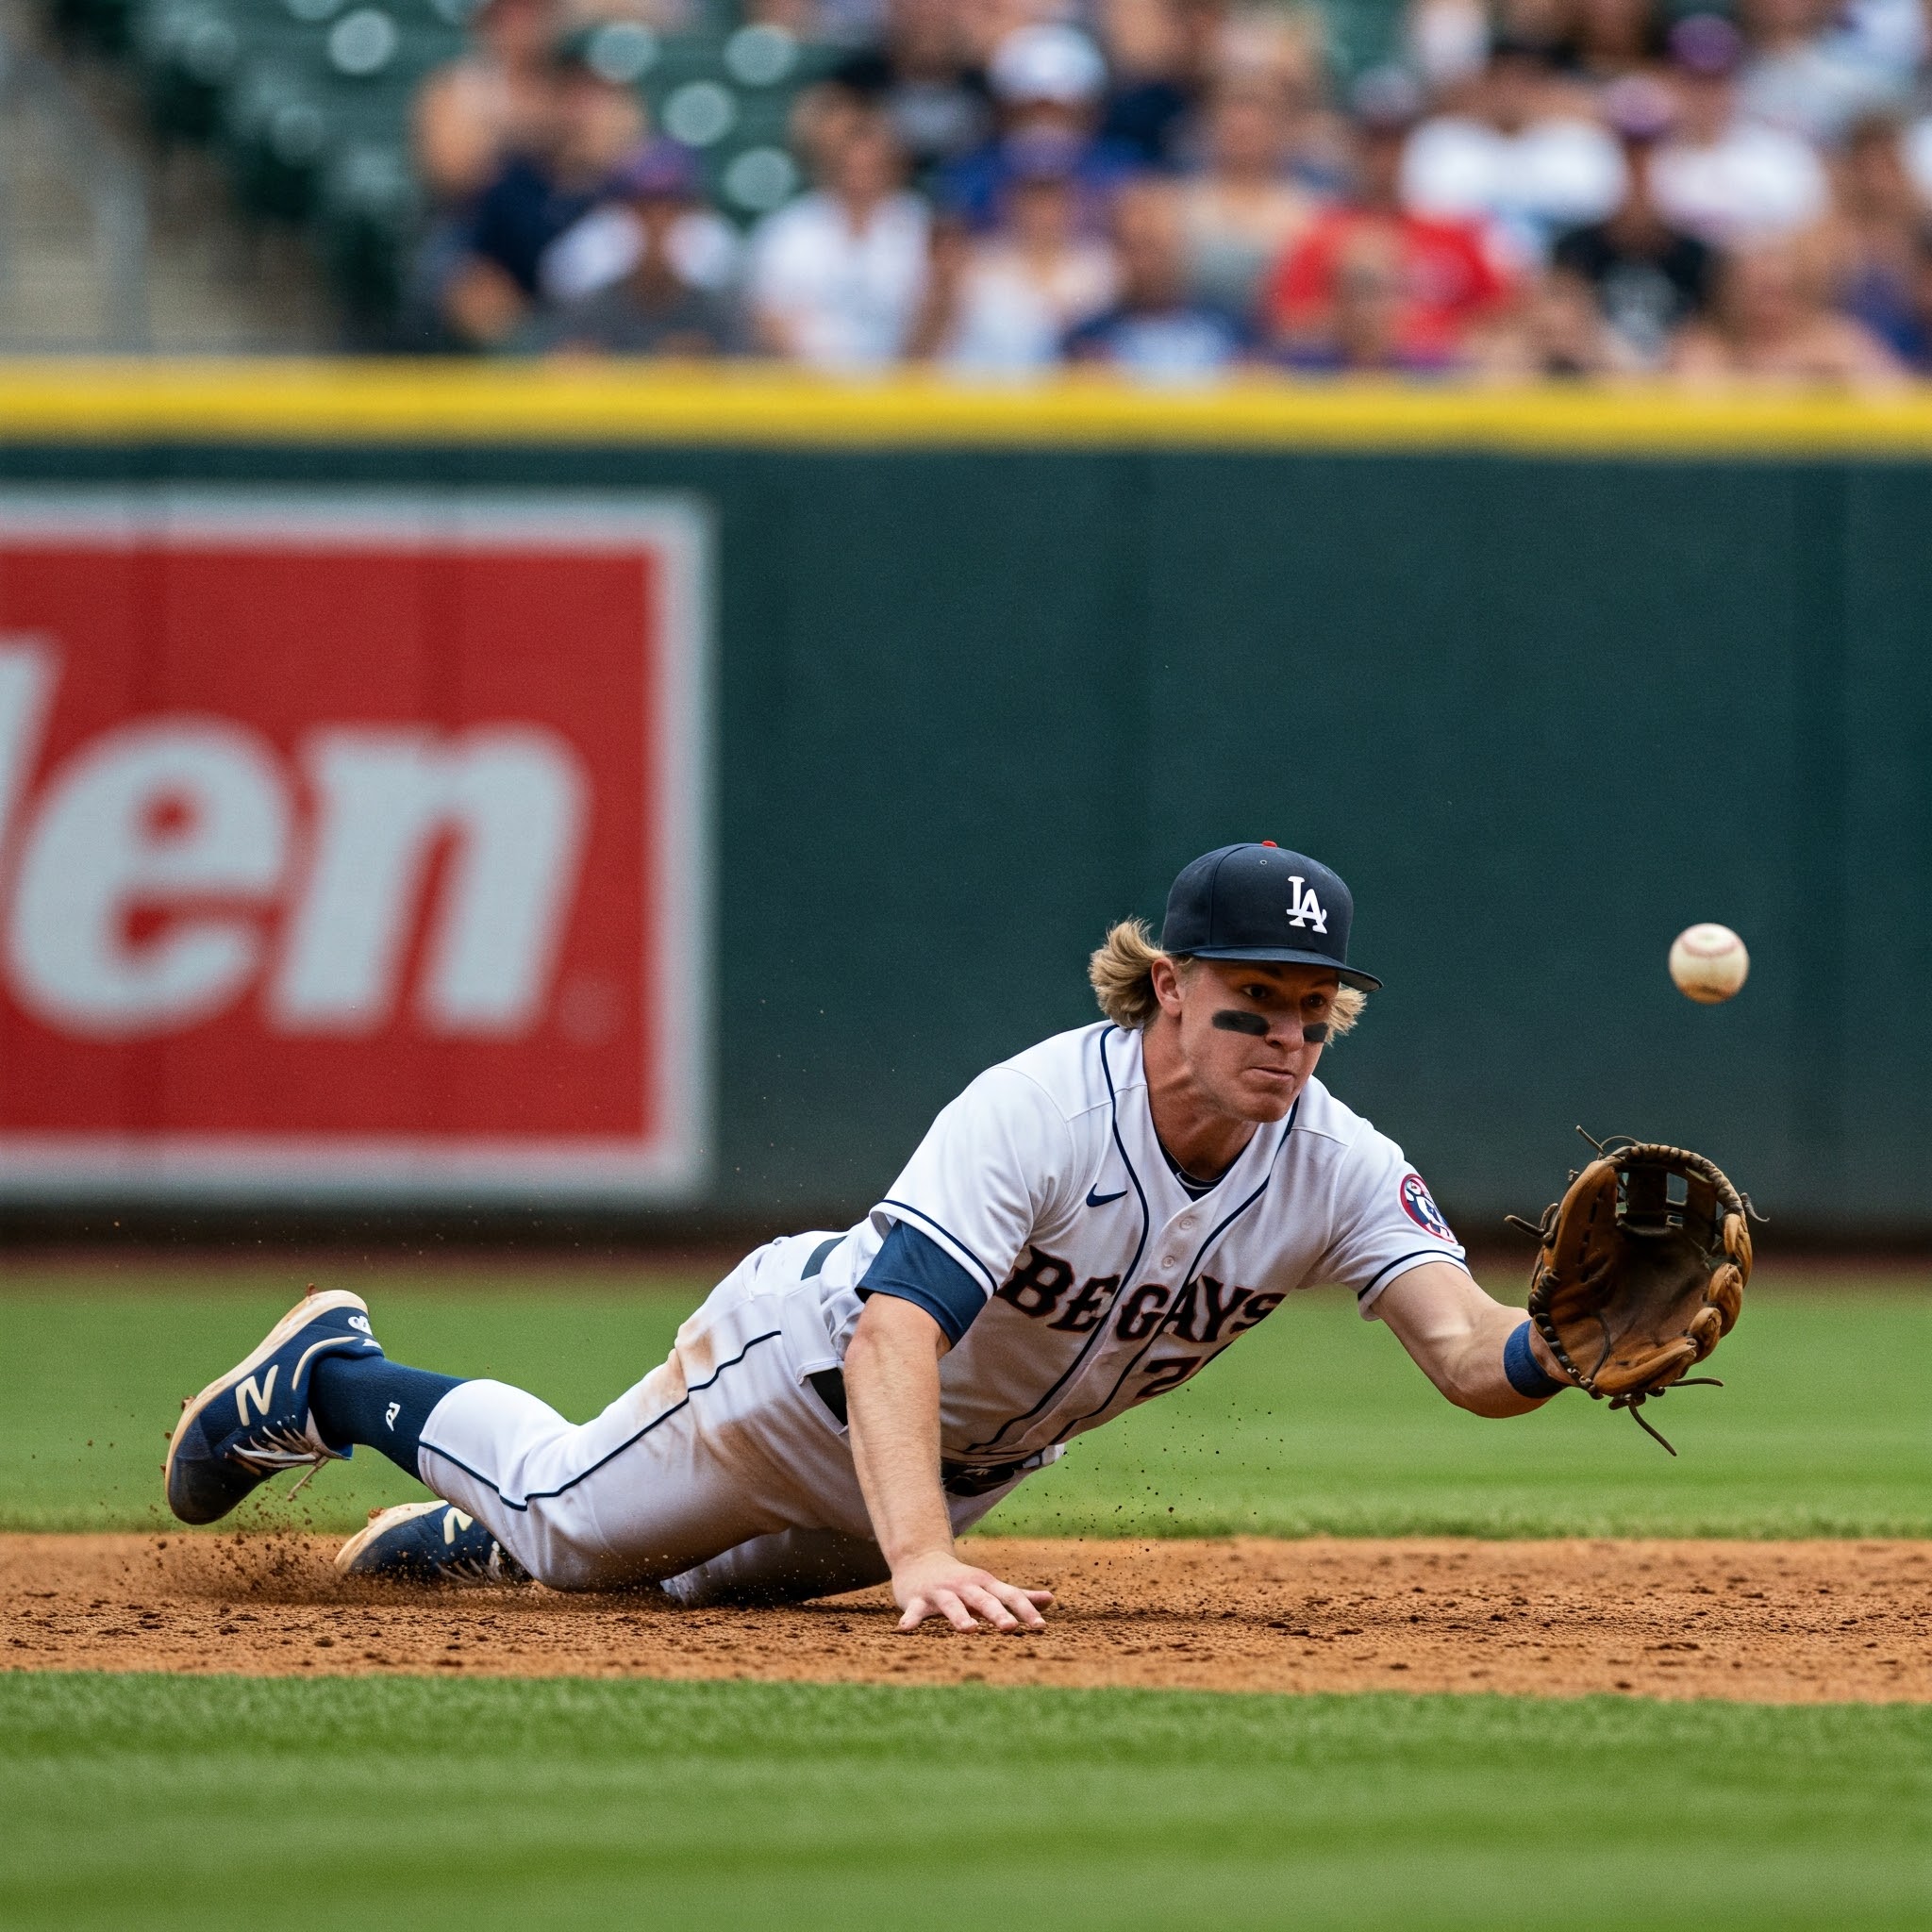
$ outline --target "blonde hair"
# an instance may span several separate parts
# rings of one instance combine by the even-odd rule
[[[1103,1013],[1111,1023],[1124,1030],[1142,1030],[1152,1023],[1161,1009],[1153,986],[1153,965],[1167,956],[1155,944],[1149,928],[1140,919],[1128,919],[1111,925],[1102,945],[1090,956],[1089,977]],[[1330,1040],[1338,1039],[1352,1029],[1365,1008],[1366,994],[1356,989],[1341,985],[1333,995]],[[1183,975],[1196,962],[1189,956],[1175,956],[1174,963]]]

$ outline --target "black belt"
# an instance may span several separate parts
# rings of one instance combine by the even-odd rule
[[[1036,1466],[1038,1457],[1032,1456],[998,1465],[974,1465],[941,1460],[941,1486],[948,1494],[963,1497],[979,1496],[1002,1486]],[[809,1374],[807,1379],[821,1401],[842,1427],[848,1425],[848,1408],[842,1370],[834,1368]]]
[[[841,1369],[833,1368],[810,1374],[807,1379],[823,1403],[842,1427],[848,1425],[848,1409]]]

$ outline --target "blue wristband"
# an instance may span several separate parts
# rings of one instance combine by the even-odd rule
[[[1530,1341],[1531,1324],[1526,1319],[1508,1337],[1503,1354],[1505,1374],[1512,1388],[1526,1399],[1539,1400],[1554,1395],[1570,1385],[1550,1376],[1542,1370],[1532,1350]]]

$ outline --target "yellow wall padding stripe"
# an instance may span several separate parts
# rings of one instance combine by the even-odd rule
[[[1151,390],[1077,375],[1033,386],[962,386],[917,376],[844,383],[767,367],[670,368],[663,365],[527,366],[465,362],[60,360],[0,361],[0,441],[356,441],[566,442],[834,447],[1174,447],[1492,450],[1559,455],[1816,455],[1932,456],[1932,388],[1883,398],[1792,394],[1691,395],[1666,390],[1423,390],[1375,383],[1308,384],[1259,376],[1211,389]]]

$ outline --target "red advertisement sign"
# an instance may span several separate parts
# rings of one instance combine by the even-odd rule
[[[708,1082],[705,827],[705,524],[692,506],[669,498],[275,493],[228,497],[169,491],[0,498],[0,1190],[14,1197],[174,1193],[408,1198],[675,1197],[701,1181]]]

